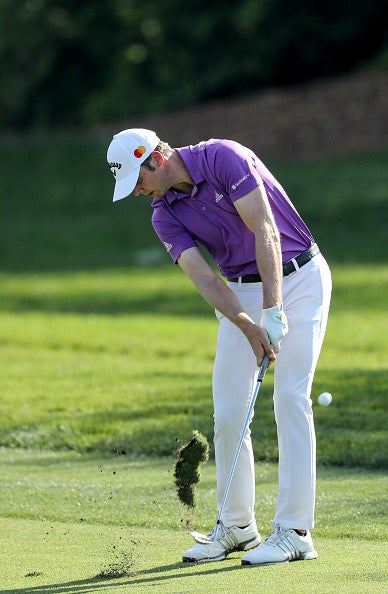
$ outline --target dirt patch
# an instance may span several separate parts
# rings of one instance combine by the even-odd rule
[[[388,71],[352,74],[281,89],[269,89],[238,99],[211,102],[180,111],[129,120],[122,124],[118,129],[129,127],[144,127],[155,129],[161,137],[174,146],[182,146],[210,138],[232,138],[249,146],[264,158],[306,159],[388,147]]]

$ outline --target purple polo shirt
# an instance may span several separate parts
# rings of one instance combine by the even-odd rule
[[[234,141],[212,139],[195,145],[176,149],[186,166],[195,184],[191,195],[169,190],[162,199],[153,199],[152,205],[154,209],[152,219],[153,227],[175,263],[183,251],[189,248],[200,245],[204,246],[220,269],[221,274],[226,277],[234,277],[258,272],[256,260],[254,235],[246,226],[238,214],[233,202],[241,198],[260,185],[264,185],[275,220],[280,233],[283,263],[289,260],[312,245],[314,240],[311,234],[282,187],[256,155],[249,149]]]

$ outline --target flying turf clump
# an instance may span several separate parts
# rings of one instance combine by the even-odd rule
[[[193,508],[195,504],[194,490],[195,486],[199,481],[200,475],[199,468],[200,464],[207,461],[209,456],[209,446],[206,437],[197,431],[193,431],[193,437],[190,442],[180,448],[178,452],[178,459],[176,463],[174,475],[177,492],[180,501],[189,507]]]

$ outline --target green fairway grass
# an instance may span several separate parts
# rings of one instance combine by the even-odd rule
[[[172,266],[149,274],[145,269],[69,274],[2,274],[0,301],[2,367],[0,445],[7,447],[62,449],[107,452],[123,449],[131,454],[170,455],[195,427],[212,439],[211,375],[217,328],[217,323],[212,311],[178,269]],[[318,459],[323,464],[387,468],[388,456],[385,429],[381,422],[386,408],[386,391],[388,383],[388,319],[385,313],[388,291],[388,266],[333,266],[334,288],[332,309],[326,338],[313,389],[318,440]],[[273,371],[269,370],[260,395],[252,428],[257,460],[276,461],[277,449],[272,400]],[[333,393],[333,404],[325,409],[316,405],[317,396],[324,391]]]
[[[258,587],[268,593],[295,591],[296,584],[302,593],[357,592],[383,592],[387,577],[385,553],[388,520],[383,508],[387,485],[386,475],[378,471],[319,469],[317,501],[317,527],[313,538],[319,554],[318,560],[275,567],[249,568],[240,566],[241,553],[233,553],[226,562],[198,565],[180,563],[181,554],[191,543],[189,528],[210,529],[215,520],[214,463],[202,466],[202,478],[198,486],[198,505],[190,514],[178,500],[172,480],[175,459],[155,458],[134,459],[124,455],[106,456],[87,454],[1,450],[0,455],[1,497],[2,564],[0,570],[0,593],[109,592],[177,592],[232,591],[255,593]],[[276,465],[260,463],[256,465],[257,499],[257,517],[260,530],[269,532],[276,492]]]
[[[328,328],[312,391],[316,427],[318,465],[316,546],[320,555],[318,561],[263,568],[241,568],[239,554],[231,555],[227,562],[194,566],[180,563],[182,551],[190,546],[189,529],[210,530],[216,518],[214,458],[203,467],[197,495],[198,506],[191,514],[180,504],[174,491],[173,470],[177,450],[196,428],[207,436],[212,450],[213,419],[211,377],[217,330],[215,315],[180,270],[173,265],[151,230],[149,199],[141,198],[111,204],[113,183],[105,162],[106,138],[31,137],[0,140],[1,199],[0,204],[0,421],[0,524],[2,540],[0,594],[163,592],[186,593],[211,592],[382,592],[386,590],[387,479],[386,400],[388,381],[388,188],[387,151],[308,162],[270,164],[309,223],[333,271],[333,298]],[[277,447],[272,398],[273,373],[270,368],[261,389],[252,426],[257,472],[256,512],[263,537],[270,529],[275,504]],[[330,407],[318,407],[317,396],[324,391],[333,393]]]

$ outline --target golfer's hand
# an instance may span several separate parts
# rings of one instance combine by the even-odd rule
[[[249,333],[246,334],[256,358],[257,362],[257,366],[260,367],[262,363],[264,356],[267,355],[269,359],[269,366],[275,361],[276,357],[276,352],[274,348],[270,343],[268,335],[266,331],[261,327],[255,324],[250,327]]]
[[[288,332],[288,323],[286,315],[281,307],[276,306],[266,309],[262,309],[261,326],[268,334],[270,342],[277,351],[279,351],[281,342]]]

